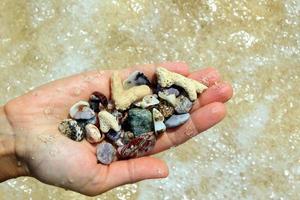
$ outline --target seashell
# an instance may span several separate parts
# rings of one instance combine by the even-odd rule
[[[164,123],[164,116],[155,108],[153,108],[152,112],[154,124],[154,130],[155,134],[159,134],[164,132],[166,131],[166,127]]]
[[[184,114],[176,115],[172,115],[169,119],[165,121],[165,124],[167,128],[174,128],[183,124],[189,120],[190,116],[190,114],[188,113]]]
[[[147,85],[143,85],[131,87],[131,88],[126,90],[124,89],[122,84],[121,79],[117,72],[114,72],[112,76],[111,82],[112,94],[112,99],[114,100],[116,108],[119,110],[126,110],[133,103],[141,99],[145,96],[151,94],[151,90]]]
[[[134,71],[131,75],[129,75],[127,79],[123,81],[123,85],[124,89],[128,89],[135,86],[144,85],[149,85],[151,84],[149,80],[143,73],[138,71]]]
[[[89,103],[85,101],[80,101],[76,103],[70,108],[70,109],[69,113],[71,117],[71,118],[76,119],[90,119],[94,117],[95,116],[95,112],[89,107]]]
[[[116,131],[118,131],[122,128],[121,127],[118,122],[115,116],[108,112],[104,110],[102,112],[101,110],[98,114],[100,126],[100,130],[105,133],[107,133],[111,128]]]
[[[148,95],[143,98],[143,100],[138,102],[134,103],[134,105],[140,107],[145,108],[159,104],[160,101],[157,99],[157,95],[153,94],[155,95]]]
[[[89,100],[89,104],[91,108],[94,112],[100,112],[100,110],[103,110],[106,106],[107,108],[108,102],[108,101],[105,95],[101,93],[96,91],[97,92],[93,92],[90,96]]]
[[[140,135],[132,140],[127,144],[121,147],[118,147],[117,152],[118,152],[118,156],[123,159],[138,157],[144,156],[145,155],[153,149],[156,142],[156,138],[153,133],[154,132],[148,132],[150,133],[145,133]]]
[[[173,108],[170,104],[169,106],[169,103],[165,101],[161,101],[159,105],[158,104],[158,109],[162,115],[166,118],[171,117],[169,116],[173,115],[174,111],[174,106]]]
[[[158,96],[162,99],[168,101],[166,102],[170,103],[174,108],[176,104],[176,95],[174,94],[169,94],[165,91],[161,92],[162,91],[158,92]]]
[[[116,160],[116,151],[115,147],[111,144],[106,142],[101,142],[103,143],[98,144],[96,150],[97,156],[97,160],[101,163],[107,165],[111,163],[115,160]]]
[[[137,108],[133,108],[128,111],[128,117],[126,122],[127,122],[129,130],[134,133],[135,136],[137,136],[141,134],[149,132],[153,130],[153,125],[152,114],[149,110],[145,109]]]
[[[195,101],[197,98],[197,93],[202,93],[208,87],[195,80],[191,79],[188,78],[176,73],[168,71],[167,69],[160,67],[158,67],[156,71],[157,76],[157,80],[159,84],[163,87],[169,87],[173,85],[176,85],[182,87],[188,94],[189,98],[191,101]]]
[[[175,111],[180,114],[187,113],[190,111],[193,105],[193,103],[189,100],[190,99],[182,95],[181,94],[178,98],[177,96],[175,107]]]
[[[97,143],[101,142],[104,138],[105,137],[103,133],[102,135],[101,133],[97,127],[95,125],[91,124],[87,124],[85,127],[86,133],[86,138],[88,142],[93,143]]]
[[[59,124],[58,129],[61,133],[65,135],[71,139],[75,141],[79,141],[83,140],[83,139],[85,135],[84,130],[78,125],[77,121],[76,121],[72,119],[65,119]]]

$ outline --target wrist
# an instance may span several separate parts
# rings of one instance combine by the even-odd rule
[[[5,108],[2,106],[0,106],[0,182],[7,180],[11,178],[15,178],[21,176],[23,176],[27,174],[27,167],[22,163],[24,162],[19,161],[16,154],[15,135],[8,119],[5,112]]]

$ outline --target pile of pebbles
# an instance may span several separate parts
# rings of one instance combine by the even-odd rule
[[[70,118],[64,120],[59,124],[58,128],[61,133],[73,140],[79,142],[85,139],[92,144],[97,145],[97,158],[99,162],[106,165],[111,163],[116,160],[133,158],[143,156],[153,149],[156,142],[157,137],[165,132],[167,128],[174,128],[183,124],[189,120],[190,116],[189,112],[193,106],[193,102],[197,99],[197,95],[203,92],[207,87],[199,82],[185,77],[177,73],[171,72],[164,68],[157,67],[155,81],[151,82],[142,72],[137,71],[133,72],[123,83],[117,71],[112,75],[111,80],[112,99],[108,99],[105,95],[100,92],[93,92],[90,96],[88,101],[82,100],[76,103],[70,108],[69,115]]]

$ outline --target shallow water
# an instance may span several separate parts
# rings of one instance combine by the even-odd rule
[[[148,181],[121,187],[94,199],[284,199],[300,199],[300,117],[300,89],[300,0],[259,0],[255,1],[237,0],[197,0],[193,1],[177,0],[152,1],[132,0],[127,1],[75,0],[23,1],[15,0],[0,0],[0,104],[5,102],[37,86],[58,78],[94,68],[120,68],[137,64],[161,62],[167,60],[186,60],[193,69],[213,66],[219,69],[225,80],[232,83],[235,91],[235,96],[228,104],[228,117],[220,124],[180,146],[158,156],[166,160],[170,168],[170,177],[164,180]],[[46,185],[30,178],[20,178],[0,184],[0,199],[89,199],[83,195]]]

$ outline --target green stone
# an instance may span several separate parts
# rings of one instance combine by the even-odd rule
[[[148,110],[146,109],[134,108],[129,110],[128,115],[127,122],[130,129],[134,134],[136,136],[138,136],[144,133],[150,132],[153,131],[153,124],[152,113]]]

